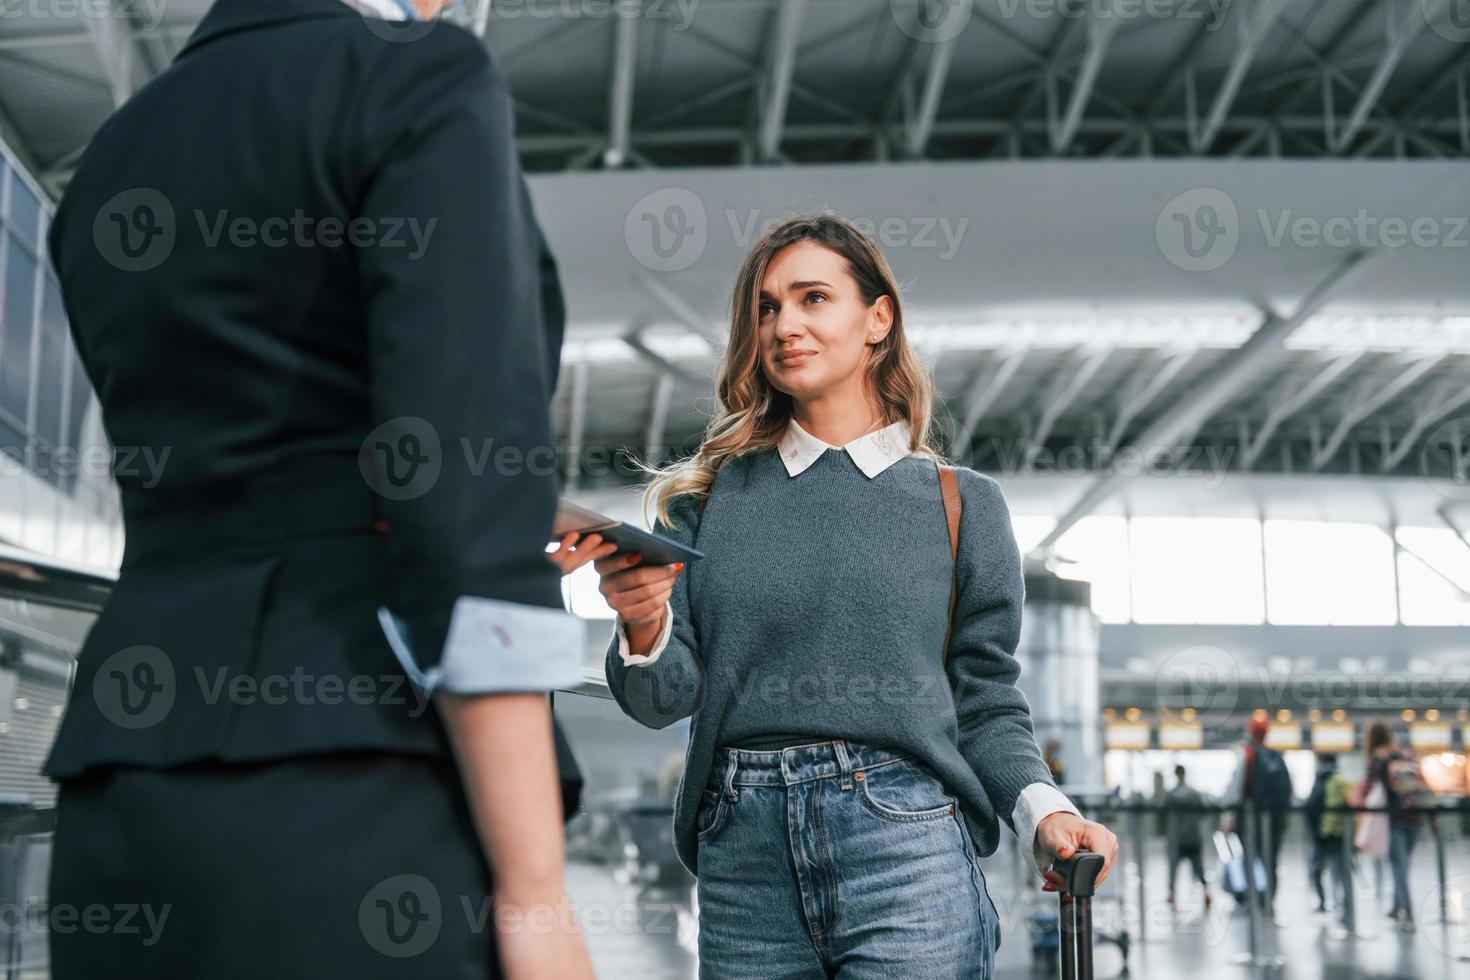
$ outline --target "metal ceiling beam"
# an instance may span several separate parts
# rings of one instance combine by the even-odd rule
[[[1067,109],[1059,125],[1051,133],[1052,152],[1059,155],[1066,153],[1075,137],[1084,112],[1092,96],[1107,50],[1121,23],[1120,17],[1111,15],[1102,17],[1091,17],[1087,22],[1087,46],[1080,71],[1071,91]]]
[[[1147,454],[1174,447],[1180,439],[1194,432],[1241,390],[1257,379],[1262,371],[1280,357],[1288,337],[1323,305],[1334,288],[1355,268],[1367,258],[1367,253],[1354,251],[1308,292],[1291,317],[1270,315],[1258,330],[1218,368],[1200,391],[1191,393],[1162,415],[1128,445]],[[1043,555],[1078,521],[1111,495],[1126,478],[1118,469],[1112,468],[1093,482],[1032,551],[1033,555]]]
[[[1431,74],[1427,80],[1418,86],[1415,93],[1395,107],[1391,114],[1397,118],[1411,118],[1420,112],[1436,98],[1439,89],[1448,82],[1457,79],[1463,80],[1463,71],[1470,62],[1470,44],[1461,46]]]
[[[1071,59],[1062,57],[1069,39],[1080,21],[1072,19],[1059,29],[1045,51],[1038,49],[1028,40],[982,7],[974,7],[974,16],[993,30],[995,37],[1006,41],[1037,68],[1038,84],[1032,88],[1011,116],[1011,126],[1018,130],[1035,122],[1025,118],[1039,96],[1046,94],[1048,87],[1059,81],[1075,82],[1075,77],[1070,69]],[[1103,106],[1129,124],[1143,123],[1141,117],[1120,101],[1110,96],[1094,85],[1092,98],[1099,106]],[[1009,141],[1017,140],[1019,135],[1012,131],[998,133]],[[1042,124],[1050,132],[1050,123],[1043,120]],[[1085,120],[1081,131],[1087,131]]]
[[[1425,28],[1428,20],[1436,16],[1443,10],[1444,0],[1425,0],[1421,9],[1420,4],[1411,4],[1403,17],[1396,17],[1394,7],[1390,4],[1386,9],[1388,45],[1382,54],[1378,65],[1360,93],[1354,108],[1336,140],[1335,151],[1340,153],[1347,149],[1360,132],[1369,115],[1376,106],[1392,75],[1402,60],[1409,47]]]
[[[1247,73],[1269,31],[1279,18],[1285,7],[1285,0],[1258,0],[1247,14],[1237,19],[1238,32],[1237,48],[1202,129],[1191,142],[1196,153],[1206,152],[1213,143],[1237,97]]]
[[[1084,351],[1080,361],[1075,364],[1069,375],[1059,375],[1053,382],[1046,394],[1041,417],[1035,430],[1027,441],[1022,461],[1029,462],[1044,445],[1057,421],[1088,385],[1112,353],[1112,347],[1099,347],[1089,351]]]
[[[635,5],[630,13],[619,9],[614,29],[612,76],[609,88],[609,126],[608,145],[603,156],[604,164],[610,168],[622,167],[627,161],[630,149],[630,137],[640,18],[636,0],[623,0],[624,4],[631,2]]]
[[[570,366],[572,383],[569,416],[569,442],[566,466],[566,490],[573,493],[580,482],[582,448],[584,443],[588,396],[591,368],[586,362],[577,361]]]
[[[956,38],[951,37],[932,46],[920,96],[915,110],[907,125],[905,137],[905,153],[909,159],[918,159],[924,156],[934,125],[952,60]]]
[[[667,423],[675,380],[675,376],[668,373],[662,373],[654,386],[649,417],[645,435],[645,459],[656,466],[661,461],[665,444]]]
[[[764,64],[752,61],[741,52],[719,38],[707,35],[692,26],[683,31],[682,35],[699,41],[719,53],[749,74],[758,86],[762,80],[762,73],[767,69]],[[817,107],[848,120],[868,126],[873,126],[873,120],[851,107],[813,91],[797,83],[793,79],[790,83],[790,93]],[[759,112],[759,102],[755,111]]]
[[[1298,389],[1274,405],[1254,437],[1248,443],[1241,457],[1241,465],[1244,470],[1251,470],[1265,450],[1269,441],[1282,423],[1338,380],[1345,372],[1363,356],[1364,351],[1350,351],[1334,358]]]
[[[1360,0],[1320,53],[1308,41],[1301,30],[1287,19],[1281,23],[1294,38],[1298,46],[1308,53],[1309,58],[1321,68],[1321,73],[1304,81],[1280,100],[1272,108],[1272,113],[1283,111],[1299,98],[1321,91],[1325,128],[1330,129],[1335,123],[1331,101],[1333,84],[1339,80],[1351,90],[1357,91],[1355,84],[1332,63],[1343,54],[1343,49],[1364,22],[1380,5],[1379,0]]]
[[[1154,145],[1166,139],[1180,154],[1189,152],[1185,141],[1193,123],[1187,117],[1159,118],[1140,123],[1121,118],[1083,119],[1078,133],[1115,138],[1126,135]],[[1310,133],[1316,142],[1301,140],[1297,144],[1305,154],[1330,155],[1321,140],[1322,123],[1320,116],[1250,117],[1239,116],[1225,120],[1224,131],[1240,132],[1253,141]],[[749,139],[749,129],[733,125],[633,131],[631,145],[647,147],[738,144]],[[1022,134],[1046,139],[1049,124],[1043,119],[1028,119],[1018,123],[1009,119],[941,119],[933,124],[934,137],[1008,137]],[[883,128],[871,123],[828,122],[786,126],[783,137],[787,142],[848,141],[870,138]],[[605,134],[581,127],[568,133],[520,135],[517,141],[523,152],[565,153],[605,143]],[[1415,120],[1412,124],[1372,119],[1364,129],[1394,137],[1404,131],[1425,139],[1436,133],[1459,141],[1463,122],[1458,115],[1440,118]],[[1459,157],[1466,155],[1440,140],[1434,144],[1441,153]],[[902,139],[902,132],[894,132],[893,138]],[[630,152],[636,160],[637,149]]]
[[[725,340],[720,329],[701,314],[681,296],[659,280],[647,274],[635,274],[634,280],[655,303],[677,323],[686,327],[692,332],[708,341],[713,349],[717,351],[723,348]]]
[[[1447,393],[1442,397],[1429,398],[1430,405],[1419,412],[1411,426],[1399,443],[1385,458],[1380,467],[1382,473],[1392,472],[1429,428],[1445,416],[1470,402],[1470,388],[1462,384],[1458,386],[1451,385],[1441,390]]]
[[[966,392],[963,417],[950,447],[951,456],[965,464],[972,460],[971,444],[975,430],[983,417],[996,402],[1007,385],[1024,362],[1029,352],[1027,347],[1013,347],[1000,354],[997,361],[988,361],[977,371]]]
[[[646,126],[651,129],[662,127],[677,120],[702,111],[709,106],[746,91],[756,86],[754,79],[747,75],[729,81],[690,99],[686,100],[664,112],[647,119]]]
[[[1200,348],[1195,347],[1174,352],[1160,369],[1135,374],[1132,380],[1132,386],[1124,398],[1107,438],[1106,448],[1110,451],[1119,444],[1129,425],[1172,381],[1199,352]]]
[[[779,6],[768,59],[760,88],[761,98],[757,147],[760,162],[771,162],[777,158],[790,95],[800,31],[808,0],[787,0]]]
[[[468,0],[472,5],[470,11],[470,30],[477,37],[483,38],[486,33],[490,14],[492,10],[493,0]]]
[[[1371,394],[1361,388],[1345,401],[1343,412],[1332,433],[1323,445],[1313,454],[1311,465],[1314,470],[1321,470],[1337,451],[1353,427],[1412,385],[1446,356],[1441,352],[1419,358],[1388,383]]]
[[[0,104],[0,137],[15,157],[26,170],[38,179],[43,170],[29,145],[4,107]]]
[[[125,11],[119,9],[113,0],[102,0],[100,16],[86,16],[84,21],[109,84],[114,107],[122,105],[140,85],[139,50],[131,21]]]
[[[651,348],[642,335],[644,328],[638,327],[623,335],[622,340],[641,357],[664,374],[672,376],[703,390],[711,387],[711,377],[698,375],[679,366]]]

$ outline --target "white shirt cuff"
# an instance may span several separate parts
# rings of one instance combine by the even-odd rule
[[[1067,812],[1082,817],[1074,804],[1054,786],[1043,782],[1034,782],[1025,787],[1018,797],[1012,816],[1012,822],[1021,840],[1030,843],[1033,864],[1042,876],[1050,867],[1053,858],[1041,846],[1036,837],[1037,825],[1046,817],[1055,812]]]
[[[407,624],[385,607],[378,607],[378,617],[392,650],[408,677],[428,696],[440,688],[455,694],[483,694],[553,690],[580,685],[586,640],[586,621],[564,610],[465,594],[456,599],[439,663],[427,671],[421,670],[412,652]]]
[[[636,657],[631,654],[627,627],[621,616],[617,616],[616,627],[621,661],[626,666],[648,666],[656,661],[667,645],[671,634],[673,619],[672,603],[666,602],[664,614],[664,624],[660,636],[647,657]]]

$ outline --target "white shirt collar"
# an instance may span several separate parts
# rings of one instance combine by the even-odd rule
[[[789,421],[778,445],[779,453],[789,475],[793,477],[804,471],[829,448],[839,448],[845,450],[864,474],[871,479],[899,460],[910,455],[910,435],[908,423],[903,419],[857,438],[840,447],[833,447],[806,431],[793,418]]]
[[[350,7],[356,9],[361,13],[392,21],[404,21],[417,19],[414,9],[408,0],[342,0]]]

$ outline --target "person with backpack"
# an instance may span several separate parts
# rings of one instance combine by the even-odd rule
[[[1204,889],[1204,906],[1210,907],[1212,900],[1203,865],[1203,835],[1201,827],[1204,805],[1204,801],[1200,793],[1185,782],[1185,766],[1176,765],[1174,772],[1178,783],[1164,796],[1163,805],[1166,818],[1166,836],[1169,852],[1168,905],[1175,905],[1175,886],[1179,864],[1186,860],[1190,863],[1194,875]]]
[[[1255,850],[1266,867],[1269,894],[1273,899],[1277,891],[1279,855],[1293,798],[1290,776],[1282,756],[1265,744],[1270,721],[1253,718],[1246,725],[1247,738],[1241,745],[1234,777],[1224,799],[1225,806],[1242,806],[1247,803],[1253,804],[1255,817],[1252,827]],[[1235,822],[1233,817],[1227,821],[1233,830]]]
[[[1327,912],[1326,894],[1323,885],[1324,872],[1331,875],[1334,898],[1333,907],[1345,917],[1345,896],[1350,884],[1349,869],[1345,860],[1342,837],[1349,823],[1340,808],[1348,805],[1353,783],[1338,771],[1338,761],[1335,754],[1319,753],[1315,783],[1303,807],[1311,849],[1309,877],[1318,898],[1317,912]]]
[[[1365,741],[1368,783],[1382,785],[1386,794],[1389,813],[1389,860],[1393,881],[1393,904],[1389,914],[1406,932],[1415,929],[1410,903],[1409,872],[1413,849],[1425,817],[1414,808],[1433,806],[1434,798],[1412,753],[1397,746],[1392,730],[1387,722],[1380,720],[1370,724]]]

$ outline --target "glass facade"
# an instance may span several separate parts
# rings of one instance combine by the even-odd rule
[[[59,558],[101,567],[114,567],[122,552],[120,517],[110,471],[110,453],[95,407],[96,400],[71,337],[58,282],[43,245],[53,208],[5,147],[0,144],[0,475],[5,479],[0,498],[0,542]]]

